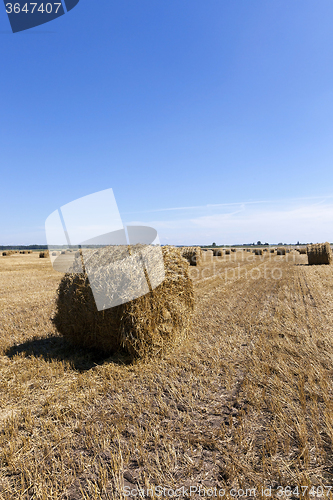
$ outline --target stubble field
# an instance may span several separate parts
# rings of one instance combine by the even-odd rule
[[[104,358],[98,354],[74,349],[58,336],[50,319],[54,313],[56,292],[61,275],[53,270],[48,259],[39,259],[37,254],[0,257],[0,499],[86,499],[133,498],[150,490],[150,498],[160,498],[161,489],[166,488],[165,498],[170,498],[173,491],[183,498],[207,498],[210,487],[214,498],[266,498],[261,489],[272,487],[272,498],[309,498],[330,497],[333,469],[333,399],[332,395],[333,357],[333,266],[307,266],[307,256],[294,253],[283,256],[269,255],[259,256],[239,251],[229,256],[216,257],[190,269],[195,285],[196,305],[192,331],[186,342],[166,358],[128,364],[125,354]]]

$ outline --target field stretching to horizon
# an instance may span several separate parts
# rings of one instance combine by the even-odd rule
[[[261,256],[239,250],[229,255],[213,257],[207,255],[201,265],[189,268],[195,291],[195,308],[192,331],[182,345],[161,359],[129,363],[125,353],[104,358],[101,354],[71,347],[56,331],[51,320],[54,314],[57,289],[62,275],[52,269],[49,259],[40,259],[38,253],[0,257],[0,499],[89,500],[137,498],[150,488],[150,498],[162,498],[152,488],[182,489],[184,498],[203,498],[205,491],[216,488],[218,498],[268,498],[261,491],[270,487],[273,498],[331,498],[333,466],[333,265],[307,265],[307,256],[293,251],[285,255],[265,253]]]

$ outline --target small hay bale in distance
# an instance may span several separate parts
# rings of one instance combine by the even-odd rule
[[[223,250],[219,249],[214,249],[213,252],[213,256],[222,256],[223,254]]]
[[[235,248],[231,248],[231,252],[236,252],[236,249]]]
[[[190,265],[195,266],[200,264],[202,259],[202,251],[200,247],[182,247],[181,252],[182,256],[188,261]]]
[[[47,250],[48,251],[43,251],[39,253],[39,258],[48,258],[49,256],[49,251]]]
[[[299,254],[305,255],[306,253],[307,255],[307,248],[300,248],[299,250]]]
[[[273,254],[274,254],[275,250],[274,249],[270,249],[270,253]]]
[[[59,332],[74,345],[100,350],[105,354],[112,353],[124,348],[132,359],[137,358],[147,358],[168,352],[180,343],[187,335],[191,326],[194,303],[193,283],[189,275],[189,262],[181,256],[181,249],[165,245],[162,250],[165,273],[165,278],[163,282],[145,295],[130,301],[105,310],[98,311],[94,299],[88,276],[85,272],[71,273],[66,273],[59,285],[54,323]],[[106,268],[120,258],[115,257],[111,246],[96,250],[101,253],[103,261],[103,267],[95,268],[101,280],[105,279]],[[131,246],[132,251],[139,251],[142,245]],[[74,262],[81,262],[80,254]],[[126,265],[126,259],[122,259],[123,264]]]
[[[277,255],[286,255],[286,249],[284,247],[281,247],[277,248]]]
[[[307,249],[308,263],[310,265],[317,265],[326,264],[328,265],[332,263],[332,253],[329,242],[324,243],[308,245],[306,251]]]
[[[226,249],[225,252],[226,255],[230,255],[231,253],[230,249]]]
[[[263,255],[263,250],[261,249],[255,249],[254,251],[255,255]]]
[[[16,253],[15,251],[11,250],[7,251],[2,252],[2,255],[5,256],[10,256]]]

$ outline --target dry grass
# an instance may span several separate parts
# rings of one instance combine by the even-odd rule
[[[274,498],[279,485],[293,487],[331,484],[333,435],[332,363],[333,359],[333,279],[331,266],[308,266],[306,256],[255,256],[238,252],[225,261],[211,263],[195,280],[196,309],[191,338],[163,359],[128,364],[123,356],[104,358],[93,352],[73,348],[57,335],[50,318],[54,314],[56,293],[60,278],[47,259],[39,259],[37,254],[0,259],[0,322],[2,326],[0,345],[1,376],[0,451],[0,498],[6,500],[124,499],[123,487],[146,488],[158,485],[174,488],[193,486],[244,489],[272,485]],[[273,279],[277,268],[282,272],[280,279]],[[317,498],[308,492],[302,498]],[[234,272],[217,274],[220,269]]]

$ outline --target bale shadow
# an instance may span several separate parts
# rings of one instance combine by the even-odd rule
[[[126,353],[121,351],[111,354],[106,354],[97,350],[86,349],[81,347],[74,346],[65,339],[58,336],[54,335],[44,338],[34,338],[21,344],[16,344],[7,349],[5,355],[11,359],[18,355],[30,358],[33,357],[38,358],[42,358],[46,361],[64,361],[69,363],[73,369],[82,372],[89,370],[98,365],[102,365],[107,362],[119,365],[127,365],[131,363],[131,359]]]

